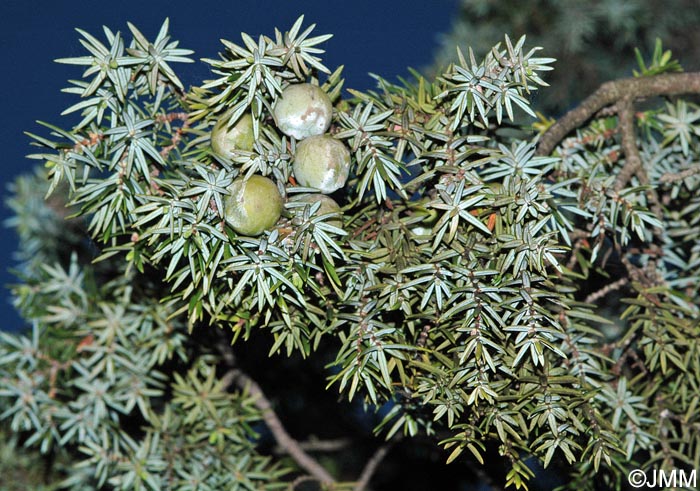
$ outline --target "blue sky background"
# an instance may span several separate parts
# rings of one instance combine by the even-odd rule
[[[30,172],[35,163],[23,157],[32,151],[24,131],[41,132],[35,120],[61,125],[61,111],[75,102],[74,97],[59,92],[69,78],[79,78],[81,68],[53,63],[56,58],[84,55],[75,27],[83,29],[103,40],[102,26],[128,34],[127,21],[133,22],[149,39],[154,39],[165,17],[169,17],[171,38],[180,40],[181,47],[195,50],[194,59],[217,57],[221,37],[238,43],[241,30],[255,37],[260,34],[273,35],[275,26],[284,32],[300,14],[305,14],[305,26],[315,22],[317,34],[333,33],[334,37],[325,44],[324,63],[331,69],[344,64],[345,88],[367,89],[375,86],[368,73],[375,73],[390,79],[407,74],[406,67],[420,68],[430,63],[441,33],[447,31],[458,6],[458,0],[356,0],[344,2],[310,0],[304,1],[275,0],[241,1],[185,0],[155,1],[144,0],[92,1],[32,1],[0,0],[0,50],[4,58],[0,76],[0,148],[4,149],[0,162],[1,192],[0,221],[8,219],[9,211],[4,202],[8,195],[6,185],[18,174]],[[8,270],[13,266],[12,255],[18,244],[14,232],[2,227],[0,238],[0,330],[16,330],[23,324],[11,305],[7,285],[15,280]],[[200,62],[190,65],[174,65],[186,86],[195,85],[209,76],[206,65]]]

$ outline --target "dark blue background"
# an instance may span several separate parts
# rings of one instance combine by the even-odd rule
[[[60,112],[75,102],[74,97],[59,92],[69,78],[79,78],[81,68],[53,63],[55,58],[84,55],[75,27],[83,29],[103,40],[102,25],[128,35],[127,20],[135,25],[152,41],[165,17],[169,17],[171,38],[180,40],[180,46],[195,50],[194,59],[215,58],[221,47],[219,40],[223,38],[239,43],[241,30],[256,38],[260,34],[273,35],[275,26],[284,32],[300,14],[305,14],[305,25],[317,23],[315,34],[333,33],[334,37],[325,44],[324,63],[331,69],[343,64],[347,87],[365,89],[374,87],[374,81],[366,74],[375,73],[390,79],[406,74],[406,67],[420,68],[430,63],[441,32],[447,31],[457,10],[457,0],[410,0],[298,1],[179,0],[161,1],[26,1],[0,0],[0,52],[4,58],[0,70],[0,134],[2,191],[1,220],[5,220],[10,212],[4,204],[7,195],[6,186],[17,174],[29,172],[36,163],[23,157],[32,151],[24,131],[42,132],[35,120],[41,120],[61,125]],[[13,232],[3,228],[0,236],[0,330],[16,330],[22,323],[11,305],[6,285],[15,280],[7,270],[13,266],[12,254],[17,249],[17,239]],[[191,65],[176,64],[175,68],[186,86],[196,85],[209,76],[206,65],[199,62]]]

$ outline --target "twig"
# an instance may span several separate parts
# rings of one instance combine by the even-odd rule
[[[243,390],[247,390],[253,397],[255,406],[260,410],[264,421],[276,440],[278,445],[284,449],[300,467],[306,471],[315,479],[324,485],[332,485],[337,482],[324,467],[304,450],[296,440],[289,435],[281,421],[274,411],[270,402],[256,381],[239,369],[231,368],[222,378],[225,386],[234,383]],[[235,358],[229,347],[221,348],[222,356],[229,366],[235,366]]]
[[[671,183],[680,181],[697,174],[700,174],[700,164],[695,164],[684,171],[669,173],[665,173],[660,176],[659,182],[664,183]]]
[[[640,184],[644,186],[649,185],[649,179],[643,164],[637,145],[634,126],[634,114],[633,97],[626,96],[618,102],[618,118],[621,137],[621,145],[626,158],[626,162],[616,178],[614,186],[615,191],[620,191],[628,184],[632,176],[636,176]],[[656,191],[648,188],[647,195],[651,209],[660,220],[663,216],[662,208]]]
[[[238,369],[233,369],[226,373],[225,378],[230,379],[242,389],[247,390],[254,398],[254,404],[261,411],[263,419],[277,442],[296,462],[299,466],[324,485],[330,485],[335,484],[335,480],[325,468],[305,451],[296,440],[289,435],[259,385],[250,377]]]
[[[317,480],[313,477],[308,475],[304,475],[296,478],[287,486],[287,491],[291,491],[295,490],[298,486],[306,482],[312,481],[316,481]]]
[[[654,96],[700,93],[700,72],[665,74],[651,77],[640,77],[623,79],[604,83],[592,95],[587,98],[577,107],[566,114],[554,124],[541,136],[537,151],[537,155],[549,155],[568,133],[579,127],[604,107],[611,105],[624,98],[635,99]]]
[[[305,441],[298,442],[300,447],[307,452],[335,452],[340,451],[350,446],[352,440],[345,438],[338,438],[340,439],[324,440],[312,439]],[[277,446],[273,451],[277,453],[286,453],[286,449]]]
[[[634,132],[634,112],[633,101],[631,97],[625,97],[617,103],[618,111],[618,118],[621,137],[621,145],[626,157],[625,164],[615,179],[614,189],[618,191],[622,190],[629,182],[633,176],[637,175],[642,185],[648,184],[648,178],[646,174],[643,170],[642,160],[636,145],[636,140]]]
[[[392,442],[387,442],[376,449],[376,450],[370,459],[366,463],[355,486],[354,491],[364,491],[367,487],[373,475],[381,462],[387,454],[393,444]]]
[[[586,297],[585,300],[586,303],[593,303],[602,298],[606,296],[610,292],[618,290],[630,282],[627,277],[623,277],[618,280],[608,284],[598,290],[593,292]]]
[[[624,254],[620,254],[619,257],[621,262],[626,269],[630,280],[641,284],[645,286],[650,286],[651,283],[644,273],[644,270],[643,270],[632,263],[628,257]],[[620,253],[619,249],[617,253]]]

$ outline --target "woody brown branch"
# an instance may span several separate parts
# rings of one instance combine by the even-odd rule
[[[315,459],[308,454],[295,439],[291,437],[278,417],[259,385],[252,379],[240,370],[231,370],[230,373],[234,381],[240,388],[248,391],[254,398],[254,404],[261,411],[262,417],[278,444],[296,461],[299,466],[324,485],[329,486],[335,484],[335,480],[325,468]]]
[[[315,459],[308,454],[301,446],[287,431],[275,412],[269,400],[256,381],[236,367],[236,361],[231,350],[222,344],[220,349],[223,359],[230,368],[222,378],[225,388],[235,383],[238,387],[249,392],[254,399],[255,406],[259,409],[263,419],[280,447],[284,449],[296,462],[303,469],[314,479],[326,486],[332,486],[336,481],[325,468]]]
[[[317,460],[307,453],[307,450],[335,450],[348,444],[348,440],[334,441],[331,449],[326,445],[309,445],[294,439],[288,432],[272,407],[271,403],[255,380],[241,370],[236,367],[235,357],[228,347],[222,344],[219,348],[225,362],[230,368],[222,377],[223,387],[229,387],[234,384],[254,397],[254,405],[260,410],[263,419],[273,435],[280,449],[292,457],[300,467],[306,471],[309,475],[301,476],[290,485],[289,489],[294,489],[298,484],[310,480],[315,480],[328,489],[332,489],[338,483],[332,476]],[[365,465],[355,485],[354,491],[364,491],[394,442],[388,442],[378,448]]]
[[[630,96],[626,96],[618,102],[618,120],[621,136],[621,146],[626,158],[626,162],[616,178],[614,186],[615,191],[620,191],[627,185],[633,176],[637,176],[640,184],[646,187],[649,183],[649,178],[644,168],[641,156],[637,147],[634,124],[634,113],[633,98]],[[662,207],[659,201],[659,198],[655,190],[650,188],[646,193],[651,209],[658,218],[662,218]]]
[[[590,96],[574,109],[568,112],[547,130],[540,138],[537,151],[537,155],[549,155],[564,138],[569,133],[582,125],[602,109],[624,99],[632,100],[655,96],[666,96],[696,93],[700,93],[700,73],[696,72],[686,73],[663,74],[651,77],[642,77],[622,79],[604,83]]]
[[[392,446],[392,442],[387,442],[379,447],[367,462],[355,486],[354,491],[365,491],[373,475]]]
[[[617,176],[615,182],[614,187],[615,191],[621,191],[634,175],[639,175],[640,184],[647,185],[649,181],[647,176],[643,169],[642,159],[636,146],[636,139],[634,131],[634,114],[633,101],[632,97],[625,97],[618,102],[618,123],[621,135],[621,145],[626,157],[625,164]]]
[[[301,468],[308,472],[311,477],[326,486],[332,487],[336,482],[329,472],[315,459],[302,448],[299,442],[290,435],[275,412],[269,400],[255,380],[236,367],[235,358],[229,347],[222,343],[219,347],[223,359],[230,368],[222,378],[225,388],[234,383],[243,390],[247,390],[253,397],[255,406],[261,411],[262,418],[274,437],[278,445],[286,451],[296,462]]]

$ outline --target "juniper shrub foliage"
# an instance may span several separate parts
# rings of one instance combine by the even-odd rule
[[[512,122],[517,115],[534,117],[529,97],[542,88],[553,61],[521,39],[506,38],[481,58],[466,48],[433,80],[414,72],[395,84],[377,76],[376,89],[364,93],[343,87],[342,68],[326,68],[320,47],[329,36],[316,34],[299,19],[288,31],[224,42],[219,57],[206,59],[212,78],[186,90],[176,72],[193,54],[171,39],[167,20],[152,41],[130,24],[124,34],[105,28],[100,37],[79,30],[85,56],[58,60],[82,70],[65,90],[77,98],[65,112],[76,124],[46,124],[31,134],[42,169],[15,182],[11,201],[23,253],[14,292],[17,307],[31,327],[25,335],[0,334],[0,409],[6,454],[41,470],[46,488],[190,490],[310,488],[364,489],[387,481],[394,456],[420,447],[460,473],[499,487],[533,487],[533,460],[566,478],[566,490],[619,489],[633,467],[697,468],[700,461],[700,297],[700,164],[700,107],[679,96],[700,92],[700,74],[676,73],[680,66],[662,48],[632,78],[607,83],[558,121],[541,118],[525,127]],[[285,88],[301,83],[319,86],[332,103],[332,121],[320,131],[351,156],[348,177],[330,190],[303,187],[294,176],[295,153],[304,142],[279,130],[273,113]],[[276,187],[284,205],[278,220],[259,234],[245,235],[230,224],[230,203],[240,199],[232,182],[263,175]],[[229,129],[245,118],[254,144],[213,151],[210,133],[224,118]]]

